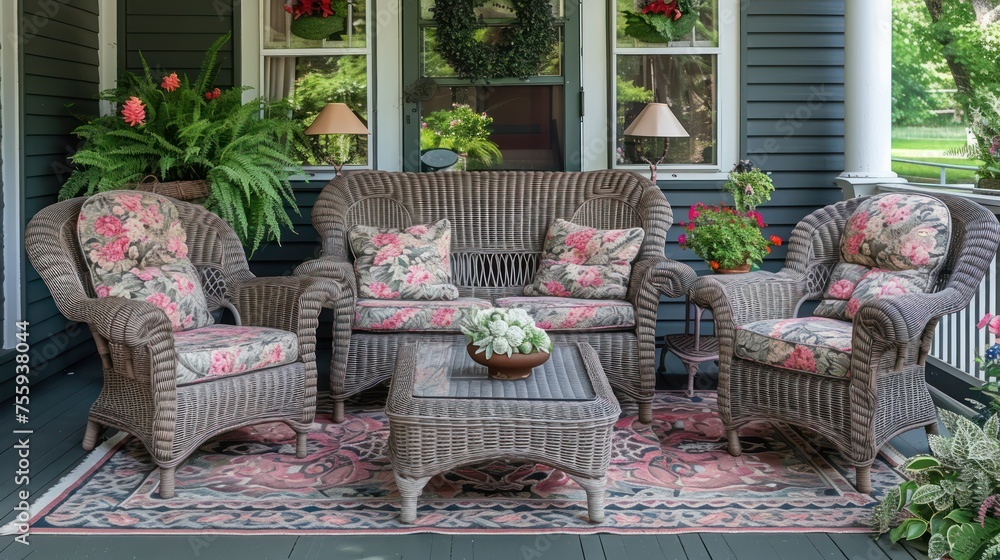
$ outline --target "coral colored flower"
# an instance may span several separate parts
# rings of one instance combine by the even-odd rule
[[[989,321],[988,326],[988,330],[993,334],[1000,337],[1000,316],[996,316],[991,320]]]
[[[213,92],[213,98],[217,99],[221,96],[221,92],[220,88],[216,87],[218,88],[214,88]]]
[[[145,106],[138,97],[132,96],[129,100],[125,102],[122,111],[123,120],[131,126],[141,125],[145,124],[146,114],[144,110]]]
[[[163,77],[161,83],[161,87],[169,92],[173,92],[180,87],[180,81],[176,72],[170,74]]]
[[[782,244],[782,239],[776,235],[771,235],[769,239],[772,244],[776,246],[781,246]]]
[[[712,260],[714,261],[710,261],[710,266],[712,270],[716,270],[720,268],[720,264],[716,261]]]

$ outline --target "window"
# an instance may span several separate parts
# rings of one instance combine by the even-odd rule
[[[675,171],[704,172],[726,172],[736,159],[738,131],[736,127],[738,106],[736,34],[735,30],[739,12],[737,0],[710,0],[702,3],[696,15],[690,19],[690,31],[678,31],[670,40],[630,23],[625,12],[641,12],[646,0],[614,0],[611,22],[615,39],[611,65],[612,93],[611,108],[613,158],[615,166],[644,168],[643,155],[655,161],[664,151],[664,139],[627,137],[622,133],[648,102],[667,103],[690,137],[671,139],[667,156],[662,166]]]
[[[258,90],[269,99],[286,101],[293,117],[308,126],[327,103],[345,102],[370,129],[372,101],[371,87],[372,63],[368,0],[333,0],[334,15],[328,18],[333,31],[324,39],[305,39],[295,33],[306,34],[293,27],[293,17],[285,9],[285,0],[261,0],[261,86]],[[340,137],[315,136],[299,148],[299,156],[306,169],[321,167],[326,156],[332,153],[337,160],[346,159],[348,166],[371,167],[371,136],[346,136]]]

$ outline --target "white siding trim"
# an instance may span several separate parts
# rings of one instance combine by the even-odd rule
[[[99,11],[99,87],[101,91],[116,87],[118,70],[118,47],[117,43],[118,25],[118,0],[100,0]],[[100,114],[105,115],[112,113],[112,104],[108,101],[100,101]]]
[[[2,130],[0,141],[0,156],[2,160],[3,238],[3,296],[3,329],[2,336],[3,348],[11,348],[16,344],[15,323],[23,319],[24,281],[22,257],[23,235],[22,219],[23,221],[21,169],[20,82],[18,19],[19,2],[1,2],[0,7],[0,37],[4,38],[0,52],[0,67],[2,71],[0,82],[0,123]]]

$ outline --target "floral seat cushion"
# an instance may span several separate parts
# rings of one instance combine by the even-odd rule
[[[814,315],[844,320],[852,320],[861,304],[871,299],[931,291],[947,256],[951,232],[950,212],[945,204],[929,195],[884,194],[868,199],[860,205],[848,221],[841,243],[841,262],[834,268],[820,304]]]
[[[635,228],[619,230],[600,230],[559,219],[547,230],[540,266],[531,284],[523,288],[526,296],[547,296],[596,299],[625,299],[631,267],[631,263],[638,254],[644,235],[642,228]]]
[[[548,331],[611,330],[635,328],[634,307],[624,300],[610,299],[605,300],[557,297],[508,297],[496,299],[496,307],[523,309],[534,319],[538,327]]]
[[[365,299],[357,299],[355,305],[355,330],[377,331],[438,332],[459,333],[461,322],[470,311],[492,307],[489,301],[475,298],[459,298],[448,301]]]
[[[167,199],[147,193],[125,192],[111,192],[93,195],[82,205],[77,224],[79,242],[89,269],[97,297],[119,297],[151,303],[165,312],[175,332],[202,327],[213,323],[197,272],[187,257],[186,234],[178,218],[176,207]]]
[[[767,365],[800,372],[847,379],[850,375],[852,339],[852,323],[829,318],[811,317],[790,319],[759,321],[738,327],[735,342],[735,353],[737,357]]]
[[[174,342],[177,359],[177,379],[180,384],[242,373],[291,363],[298,360],[298,339],[295,333],[271,328],[219,324],[175,333]]]
[[[348,236],[355,258],[355,268],[360,298],[419,300],[453,300],[458,298],[458,289],[453,285],[449,253],[451,236],[450,223],[446,218],[427,225],[416,225],[402,230],[356,225],[349,230]]]

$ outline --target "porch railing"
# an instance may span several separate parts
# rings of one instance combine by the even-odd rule
[[[991,342],[988,331],[976,329],[976,323],[987,313],[995,313],[1000,310],[998,300],[1000,283],[997,277],[997,260],[995,257],[987,271],[986,276],[977,293],[967,307],[960,312],[943,317],[935,333],[930,355],[958,372],[966,374],[984,382],[985,375],[975,358],[983,353]]]
[[[892,161],[895,162],[939,168],[940,185],[946,185],[947,183],[946,171],[949,169],[968,170],[974,171],[978,170],[978,167],[974,166],[941,163],[899,158],[892,158]]]

